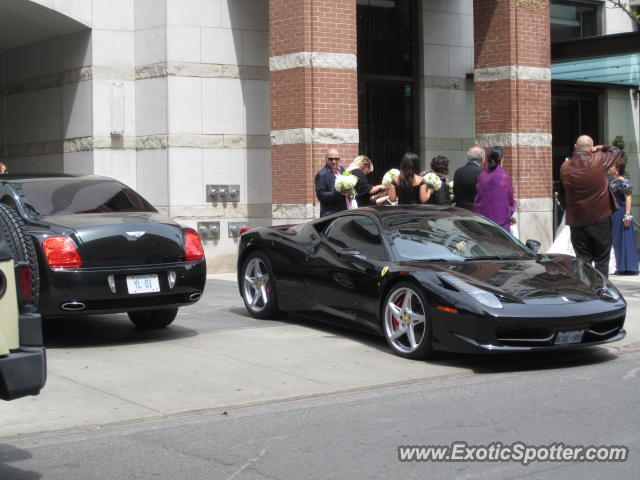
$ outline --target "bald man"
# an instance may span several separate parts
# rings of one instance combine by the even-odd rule
[[[467,156],[467,163],[463,166],[457,169],[454,174],[453,186],[455,201],[457,207],[473,210],[474,201],[476,193],[476,186],[478,177],[482,170],[482,165],[485,160],[485,150],[477,144],[469,149]]]
[[[341,162],[339,151],[335,148],[329,148],[326,153],[325,160],[325,166],[315,175],[315,181],[316,195],[320,203],[320,217],[322,217],[347,209],[347,198],[335,189],[335,177],[340,174],[346,169],[339,163]]]
[[[608,276],[608,267],[612,243],[611,216],[617,207],[615,200],[609,188],[606,173],[621,155],[621,151],[615,146],[593,146],[593,141],[588,135],[582,135],[576,141],[572,155],[560,168],[560,177],[565,191],[566,203],[566,224],[570,226],[572,244],[577,257],[594,266],[606,277]]]

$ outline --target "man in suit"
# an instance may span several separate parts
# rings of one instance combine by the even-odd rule
[[[337,175],[341,175],[345,169],[340,164],[340,154],[336,148],[329,148],[326,153],[326,165],[315,175],[315,181],[316,195],[320,203],[320,218],[336,212],[342,211],[347,209],[347,197],[342,193],[335,190],[335,179]]]
[[[473,210],[474,199],[476,194],[476,187],[477,179],[482,170],[482,166],[485,160],[485,150],[477,144],[469,149],[467,157],[467,163],[463,166],[457,169],[454,174],[453,185],[456,206],[460,208],[464,208],[469,210]]]

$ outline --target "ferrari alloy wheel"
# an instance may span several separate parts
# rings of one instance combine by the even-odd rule
[[[428,316],[426,300],[413,283],[403,282],[394,286],[387,295],[383,307],[383,329],[387,341],[396,354],[408,358],[422,358],[434,353],[431,341],[431,324]]]
[[[166,327],[172,323],[177,316],[178,308],[169,308],[171,309],[166,309],[143,311],[133,311],[127,313],[132,323],[137,327],[141,329],[158,329]]]
[[[278,308],[275,290],[275,282],[269,261],[265,255],[260,252],[254,252],[249,255],[244,263],[242,271],[242,290],[244,302],[247,309],[252,316],[258,318],[268,318],[277,316],[281,313]]]

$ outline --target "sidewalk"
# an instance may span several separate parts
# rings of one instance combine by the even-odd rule
[[[543,368],[565,368],[571,364],[614,360],[617,355],[640,350],[640,277],[612,277],[612,281],[621,289],[629,304],[626,323],[627,336],[624,340],[588,351],[574,360],[568,355],[513,355],[506,364],[503,357],[444,354],[427,361],[410,361],[392,354],[383,339],[345,329],[310,322],[295,317],[278,321],[258,321],[248,318],[237,290],[235,274],[211,274],[208,295],[201,300],[202,306],[180,312],[174,327],[151,333],[135,331],[125,316],[110,316],[79,324],[72,340],[64,340],[65,325],[60,327],[59,340],[48,346],[48,381],[40,396],[3,403],[0,412],[0,439],[31,435],[47,436],[63,431],[87,431],[114,425],[225,411],[231,412],[246,406],[380,388],[401,384],[436,381],[463,376],[515,373]]]

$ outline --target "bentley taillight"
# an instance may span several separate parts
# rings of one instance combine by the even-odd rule
[[[184,229],[185,241],[185,259],[188,261],[195,260],[199,260],[204,258],[204,252],[200,238],[196,231],[192,229]]]
[[[43,243],[44,256],[48,264],[51,268],[64,269],[78,268],[82,266],[82,260],[74,244],[69,238],[60,236],[46,238]]]

